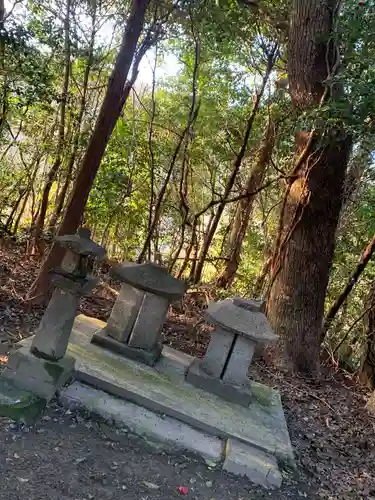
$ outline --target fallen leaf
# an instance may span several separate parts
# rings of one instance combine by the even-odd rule
[[[156,490],[159,489],[159,486],[151,482],[145,481],[143,481],[143,484],[150,489]]]

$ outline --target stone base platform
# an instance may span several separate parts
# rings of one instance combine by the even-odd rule
[[[162,350],[162,346],[157,344],[152,351],[145,351],[147,350],[132,347],[125,343],[119,341],[111,337],[105,333],[105,329],[97,332],[92,336],[92,343],[126,357],[134,360],[142,362],[148,365],[153,366],[159,357]]]
[[[9,382],[10,384],[30,392],[38,397],[48,401],[53,398],[57,390],[67,383],[73,374],[75,360],[70,356],[66,356],[58,361],[50,361],[37,357],[30,353],[29,344],[27,347],[23,346],[10,354],[8,361],[1,375],[1,379]]]
[[[187,382],[197,387],[215,394],[234,404],[239,404],[248,408],[252,400],[252,393],[250,379],[247,386],[237,386],[227,383],[220,379],[210,376],[203,371],[200,366],[200,360],[196,359],[191,365],[186,378]]]
[[[0,416],[9,418],[18,422],[28,423],[32,423],[34,420],[46,406],[47,402],[46,399],[39,397],[28,391],[20,389],[6,379],[0,378]]]
[[[110,408],[114,409],[110,418],[123,420],[123,425],[133,429],[136,434],[144,435],[148,432],[168,443],[173,440],[166,430],[175,427],[180,438],[174,440],[186,449],[188,443],[211,443],[219,462],[223,462],[223,467],[230,472],[248,476],[253,482],[271,487],[279,487],[282,480],[277,465],[295,468],[293,454],[279,393],[261,384],[252,382],[252,402],[248,408],[225,401],[214,395],[192,386],[185,381],[185,373],[193,361],[192,357],[164,346],[161,357],[153,368],[121,356],[91,343],[92,335],[106,325],[102,322],[81,315],[76,318],[67,354],[75,358],[75,383],[60,393],[61,401],[70,401],[103,415],[103,411],[111,413]],[[24,339],[22,345],[29,346],[32,339]],[[192,439],[183,439],[183,435],[190,435]],[[168,425],[163,424],[163,419],[167,419]],[[204,456],[203,452],[191,447]]]

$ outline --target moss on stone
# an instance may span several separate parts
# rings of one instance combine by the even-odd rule
[[[262,407],[266,409],[271,407],[275,404],[274,397],[274,390],[262,384],[257,384],[259,383],[252,382],[251,386],[252,390],[252,394],[254,398]]]
[[[22,390],[5,380],[0,378],[0,416],[7,417],[19,422],[30,423],[35,419],[46,406],[46,400],[36,396],[30,392]]]

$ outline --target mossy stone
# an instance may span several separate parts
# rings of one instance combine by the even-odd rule
[[[19,422],[30,423],[39,415],[46,405],[46,400],[35,395],[30,392],[21,389],[12,384],[7,380],[0,378],[0,416],[7,417]]]

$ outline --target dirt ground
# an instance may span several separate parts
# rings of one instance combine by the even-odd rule
[[[67,413],[56,405],[52,405],[41,420],[33,427],[17,427],[5,420],[0,421],[0,500],[125,500],[173,500],[183,496],[192,500],[250,500],[261,499],[280,500],[306,498],[315,498],[312,488],[286,478],[287,484],[282,491],[269,491],[253,487],[248,481],[228,475],[221,471],[210,470],[205,464],[191,456],[182,454],[176,455],[156,450],[138,438],[119,432],[100,421],[90,419],[74,413]],[[184,496],[177,490],[181,486],[189,490]]]
[[[186,498],[211,500],[232,499],[244,500],[261,499],[283,500],[299,498],[337,500],[375,500],[375,419],[369,415],[364,406],[370,393],[358,385],[355,379],[328,366],[318,384],[275,371],[262,364],[254,364],[251,377],[280,390],[289,430],[298,465],[298,478],[286,473],[282,490],[273,492],[256,489],[244,480],[230,477],[221,472],[211,470],[191,457],[179,455],[175,457],[151,449],[142,441],[124,434],[119,435],[100,422],[85,419],[78,415],[67,415],[55,405],[49,408],[45,418],[31,428],[16,428],[5,421],[0,421],[0,500],[26,499],[30,500],[55,499],[69,500],[120,499],[171,499],[180,497],[178,485],[190,488]],[[0,248],[0,363],[17,340],[29,335],[37,325],[43,312],[43,307],[28,307],[23,299],[37,273],[38,261],[25,257],[22,247],[12,248]],[[210,289],[198,293],[194,291],[186,296],[183,302],[173,306],[163,332],[165,343],[197,356],[203,355],[209,339],[209,330],[202,321],[205,302],[214,297]],[[107,278],[105,270],[98,270],[103,282],[92,296],[82,301],[81,312],[105,320],[108,316],[120,285]]]

